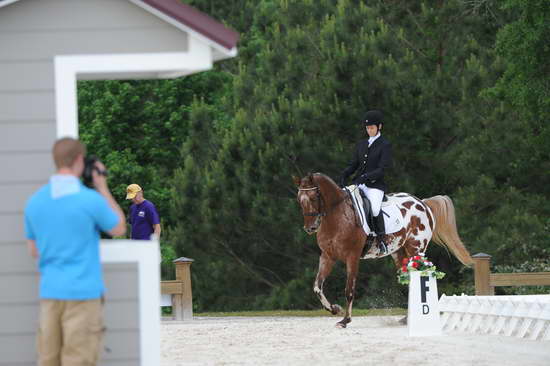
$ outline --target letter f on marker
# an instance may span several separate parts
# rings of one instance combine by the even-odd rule
[[[421,286],[421,302],[424,303],[426,302],[426,294],[429,290],[429,286],[428,288],[427,283],[429,281],[429,277],[425,276],[420,276]]]

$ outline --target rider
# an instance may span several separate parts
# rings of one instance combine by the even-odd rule
[[[344,187],[346,179],[356,171],[353,181],[363,191],[370,201],[374,220],[375,230],[378,240],[378,245],[382,253],[387,251],[387,239],[386,235],[383,215],[381,212],[381,205],[386,189],[386,185],[384,181],[384,174],[386,169],[390,168],[392,161],[392,150],[390,142],[382,136],[380,132],[383,126],[383,115],[381,111],[375,110],[370,110],[366,114],[363,120],[369,138],[361,140],[357,143],[353,157],[347,168],[343,172],[340,179],[340,186]]]

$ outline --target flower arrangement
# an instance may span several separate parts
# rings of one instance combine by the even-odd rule
[[[410,280],[410,271],[421,271],[421,276],[433,275],[436,279],[440,279],[445,276],[445,272],[437,271],[437,267],[430,261],[422,255],[418,255],[408,258],[404,258],[402,262],[402,267],[398,271],[397,279],[399,284],[405,285],[409,284]]]

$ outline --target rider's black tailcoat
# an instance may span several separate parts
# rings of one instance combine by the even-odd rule
[[[354,182],[359,183],[364,183],[367,187],[379,189],[386,192],[386,185],[384,181],[384,173],[391,167],[392,161],[392,150],[391,143],[381,135],[368,148],[368,139],[361,140],[357,143],[353,157],[348,166],[341,175],[344,180],[355,172]]]

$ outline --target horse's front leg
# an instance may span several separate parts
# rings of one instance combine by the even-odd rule
[[[359,263],[359,256],[350,255],[346,261],[347,279],[345,293],[347,305],[346,306],[344,317],[341,321],[336,324],[337,327],[346,328],[347,324],[351,322],[353,299],[354,301],[354,295]]]
[[[334,264],[334,260],[329,257],[323,252],[320,257],[319,262],[319,266],[318,271],[314,285],[314,292],[318,297],[321,303],[326,310],[330,312],[334,315],[342,313],[342,308],[336,304],[333,305],[328,301],[323,292],[323,285],[326,278],[331,272]]]

